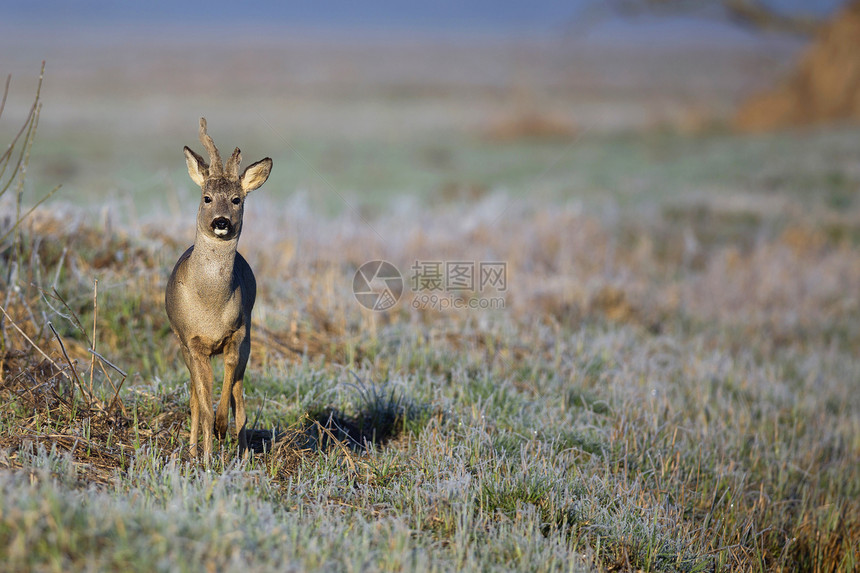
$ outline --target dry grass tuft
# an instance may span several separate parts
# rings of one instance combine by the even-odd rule
[[[577,135],[577,130],[571,121],[560,115],[532,109],[521,109],[509,115],[497,119],[484,129],[483,134],[486,139],[497,142],[511,142],[525,139],[538,140],[562,140],[571,139]]]
[[[775,88],[749,98],[738,110],[734,120],[736,129],[751,132],[769,131],[782,128],[851,121],[860,121],[860,92],[857,87],[860,80],[860,67],[857,56],[860,51],[860,2],[854,1],[846,4],[823,29],[800,60],[792,75]]]
[[[15,412],[13,419],[3,421],[14,426],[0,436],[0,447],[5,453],[2,465],[7,468],[22,468],[18,453],[23,450],[31,451],[34,445],[43,445],[46,449],[69,454],[79,469],[79,478],[82,482],[105,486],[111,483],[119,471],[126,469],[127,463],[140,440],[144,439],[156,444],[167,442],[164,432],[176,431],[176,422],[164,427],[162,418],[162,431],[153,431],[151,423],[138,423],[122,414],[123,407],[119,399],[107,402],[89,395],[86,388],[77,384],[80,375],[69,367],[59,367],[49,359],[39,360],[21,351],[10,351],[0,361],[4,366],[0,389],[0,400]]]

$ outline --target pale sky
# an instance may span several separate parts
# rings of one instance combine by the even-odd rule
[[[199,21],[224,24],[235,23],[243,25],[258,23],[340,29],[396,30],[419,29],[434,31],[456,31],[488,30],[546,32],[556,30],[587,14],[612,15],[602,8],[606,5],[602,0],[438,0],[431,1],[377,0],[260,1],[241,3],[223,0],[198,2],[167,0],[127,1],[103,0],[29,0],[7,3],[2,11],[5,22],[28,22],[49,25],[104,22],[148,25],[164,22],[186,25]],[[843,4],[845,0],[769,0],[773,5],[805,12],[826,13]],[[704,1],[701,5],[713,7],[715,2]]]

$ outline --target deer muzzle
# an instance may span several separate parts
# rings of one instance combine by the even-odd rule
[[[211,227],[215,235],[220,237],[224,237],[233,234],[233,225],[229,219],[225,217],[217,217],[211,222]]]

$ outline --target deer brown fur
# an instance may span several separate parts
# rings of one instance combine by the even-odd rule
[[[184,148],[189,175],[202,191],[197,217],[195,242],[179,258],[168,281],[165,296],[167,314],[173,331],[179,340],[183,357],[190,374],[190,398],[191,420],[190,445],[192,455],[197,456],[198,433],[202,427],[204,458],[207,462],[212,452],[213,430],[222,438],[227,434],[229,410],[233,411],[240,452],[247,449],[243,378],[251,347],[251,314],[256,295],[256,281],[250,266],[236,250],[242,227],[245,198],[249,192],[260,187],[267,180],[273,162],[269,157],[250,165],[239,175],[241,152],[236,148],[225,166],[207,130],[206,118],[200,118],[199,138],[209,154],[209,163],[188,147]],[[213,381],[211,356],[224,354],[224,371],[223,388],[213,423],[212,395]]]

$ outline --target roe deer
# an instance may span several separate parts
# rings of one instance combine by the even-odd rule
[[[267,180],[272,167],[272,159],[266,158],[249,166],[239,175],[241,152],[237,147],[224,167],[212,138],[207,134],[205,118],[200,118],[199,138],[209,154],[210,164],[186,145],[184,152],[190,177],[202,190],[196,224],[196,239],[178,260],[168,281],[165,296],[166,311],[173,331],[179,340],[183,357],[190,374],[190,400],[191,418],[190,449],[192,457],[197,455],[198,430],[202,424],[204,457],[208,463],[213,443],[213,416],[212,401],[213,379],[211,356],[224,353],[224,376],[222,393],[214,420],[214,429],[222,439],[227,434],[229,406],[233,411],[240,452],[247,450],[246,421],[243,393],[243,376],[250,352],[251,314],[256,295],[255,277],[248,263],[236,250],[242,226],[244,201],[249,192],[260,187]]]

